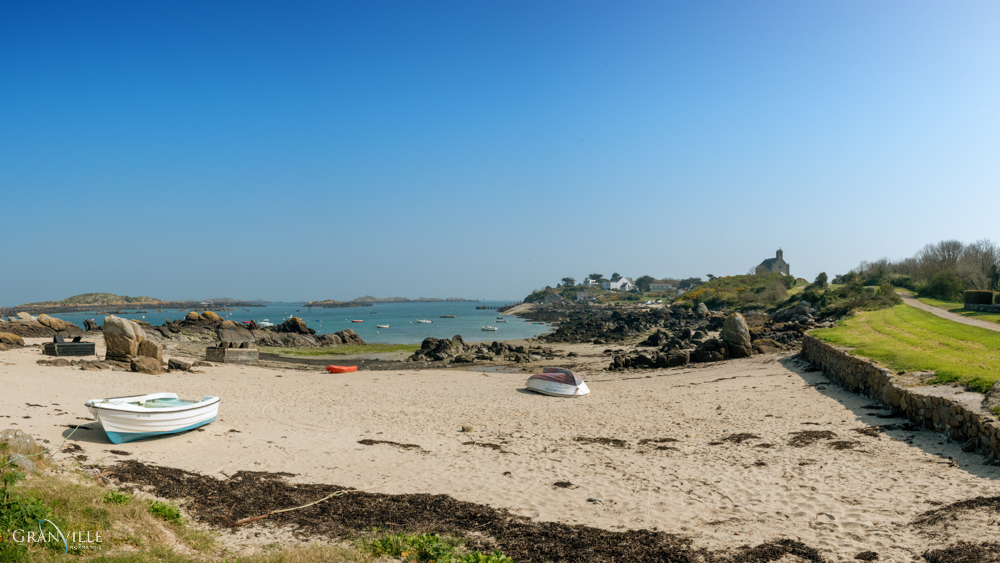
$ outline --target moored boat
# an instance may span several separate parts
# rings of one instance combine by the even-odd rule
[[[352,320],[349,322],[356,323],[362,323],[365,321],[361,320]]]
[[[376,325],[377,328],[388,328],[391,326],[387,324],[385,325]]]
[[[111,442],[119,444],[140,439],[184,432],[210,423],[216,420],[220,401],[220,397],[206,396],[199,400],[190,400],[178,399],[175,393],[155,393],[145,395],[88,400],[85,404],[102,426]]]
[[[482,328],[481,326],[481,331],[498,331],[499,329],[498,327],[488,326],[483,326]]]
[[[421,323],[426,323],[428,324],[433,322],[430,320],[417,319],[416,322]]]

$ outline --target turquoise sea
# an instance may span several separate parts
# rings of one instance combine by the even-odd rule
[[[551,330],[551,326],[531,323],[515,317],[504,317],[493,310],[476,310],[477,302],[444,302],[377,304],[370,308],[308,309],[301,303],[271,303],[267,306],[242,308],[235,311],[219,311],[219,316],[239,322],[252,320],[261,321],[266,319],[277,325],[290,316],[298,316],[319,334],[333,333],[348,328],[352,329],[367,342],[410,344],[419,344],[425,337],[450,338],[457,334],[468,342],[515,340],[536,336]],[[160,312],[133,313],[134,309],[121,309],[130,312],[119,317],[142,320],[154,325],[161,325],[167,317],[175,321],[184,317],[188,311],[168,310]],[[93,313],[85,314],[56,313],[51,316],[63,319],[82,327],[84,319],[92,319],[103,325],[103,318]],[[487,324],[500,328],[497,332],[482,331],[481,327]],[[502,306],[509,302],[501,301],[485,301],[488,306]],[[498,316],[506,319],[508,323],[495,323]],[[432,320],[431,324],[417,323],[417,319]],[[458,315],[458,318],[439,318],[443,315]],[[390,328],[376,328],[380,324],[388,324]],[[353,324],[351,320],[363,320]]]

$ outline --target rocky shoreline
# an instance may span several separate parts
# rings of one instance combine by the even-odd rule
[[[159,301],[157,302],[146,302],[128,303],[124,309],[122,304],[110,305],[106,303],[100,304],[62,305],[45,306],[37,305],[22,305],[11,307],[0,307],[0,317],[9,317],[24,313],[31,315],[62,313],[81,313],[94,312],[98,314],[104,314],[125,313],[123,309],[136,310],[203,310],[206,306],[198,301]],[[213,310],[235,310],[235,308],[256,307],[263,307],[267,304],[259,301],[226,301],[223,308],[213,308]]]

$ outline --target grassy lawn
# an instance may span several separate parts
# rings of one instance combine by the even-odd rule
[[[934,370],[937,376],[933,383],[957,382],[982,392],[988,391],[1000,377],[1000,333],[954,322],[906,305],[899,305],[889,309],[865,312],[842,321],[834,328],[816,330],[809,333],[829,343],[852,348],[851,354],[872,359],[891,369],[911,371]]]
[[[419,344],[382,344],[374,343],[363,346],[347,346],[316,348],[262,348],[261,352],[291,356],[339,356],[395,352],[399,351],[412,353],[421,348]]]
[[[993,313],[970,310],[964,308],[964,303],[956,302],[950,302],[942,301],[930,298],[919,298],[918,300],[928,305],[948,310],[950,312],[973,318],[987,321],[1000,323],[1000,313]]]

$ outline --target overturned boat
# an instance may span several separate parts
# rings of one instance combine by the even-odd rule
[[[208,424],[216,420],[220,401],[220,397],[206,396],[199,400],[189,400],[179,399],[175,393],[155,393],[145,395],[88,400],[85,404],[102,426],[111,442],[118,444],[146,438],[185,432]]]
[[[527,381],[526,386],[529,390],[548,395],[563,397],[576,397],[589,394],[590,390],[580,376],[568,369],[548,367],[544,369],[543,373],[530,376]]]

